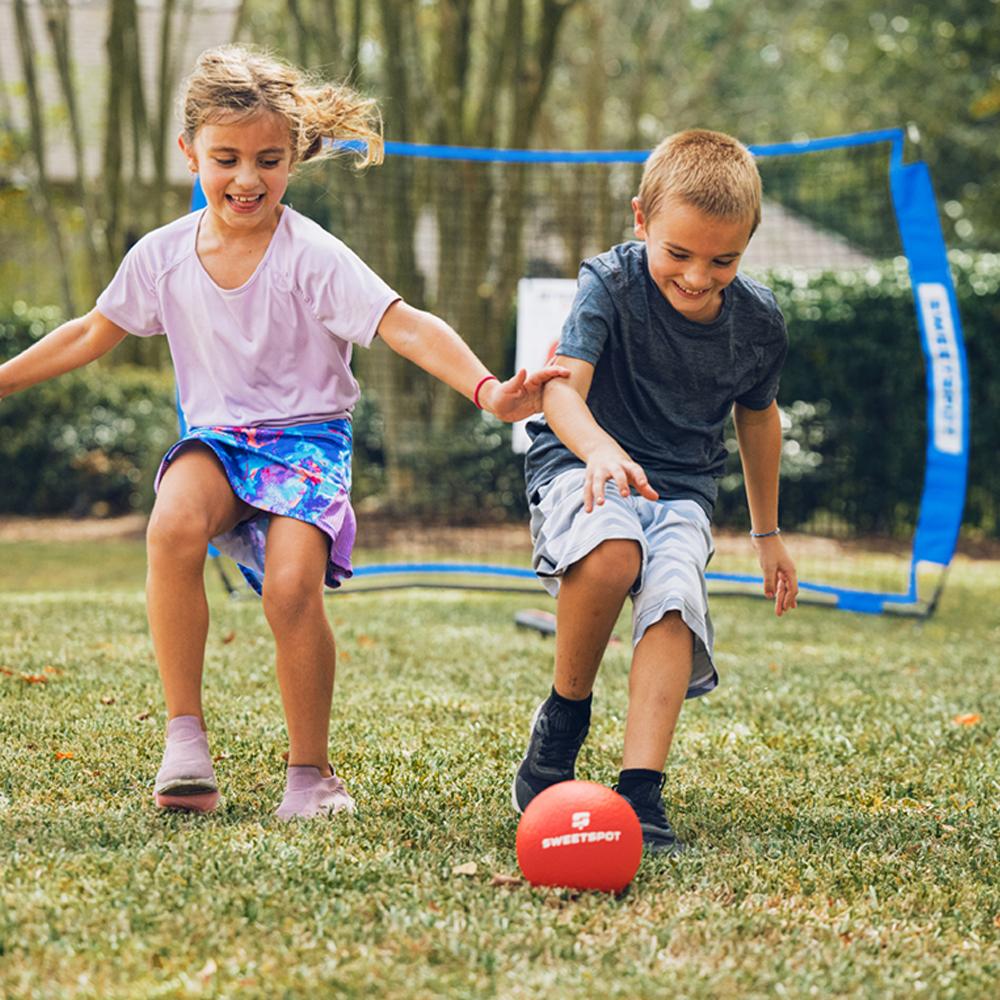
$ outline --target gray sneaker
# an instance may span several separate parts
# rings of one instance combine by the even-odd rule
[[[512,782],[511,797],[513,808],[521,814],[535,796],[552,785],[575,778],[575,761],[589,730],[589,702],[585,712],[574,711],[550,697],[538,706],[533,717],[529,745]]]

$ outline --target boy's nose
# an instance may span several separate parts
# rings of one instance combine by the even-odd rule
[[[684,281],[688,288],[695,290],[700,290],[707,287],[710,281],[708,269],[704,267],[688,267],[684,273]]]

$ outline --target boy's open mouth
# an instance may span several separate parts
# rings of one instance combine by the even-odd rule
[[[691,299],[697,299],[707,294],[711,290],[707,288],[699,290],[694,290],[688,289],[681,285],[676,280],[673,283],[675,287],[681,292],[684,297]]]

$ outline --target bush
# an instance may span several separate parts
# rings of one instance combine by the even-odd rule
[[[4,400],[0,407],[0,511],[7,513],[42,514],[106,515],[148,509],[152,499],[152,482],[159,460],[176,436],[172,373],[147,369],[89,366]],[[58,310],[30,309],[18,304],[12,314],[0,320],[0,357],[7,358],[28,346],[59,323]]]
[[[782,270],[762,277],[775,290],[786,316],[792,344],[779,397],[786,420],[781,495],[783,525],[849,533],[912,535],[921,497],[926,443],[926,374],[904,262],[853,272],[815,275]],[[0,512],[116,513],[149,507],[155,467],[176,433],[171,374],[143,369],[90,367],[6,400],[0,407]],[[424,520],[459,524],[525,517],[522,459],[511,452],[509,428],[482,414],[473,413],[448,433],[426,433],[400,461],[399,474],[407,483],[400,512]],[[968,534],[1000,536],[1000,465],[991,458],[1000,450],[1000,255],[957,253],[951,255],[969,363],[972,417],[970,478],[965,523]],[[382,417],[376,395],[367,391],[355,411],[355,500],[384,500],[388,493]],[[0,359],[29,346],[59,321],[57,310],[19,307],[0,321]],[[745,528],[747,514],[733,433],[729,429],[731,464],[721,484],[716,522]]]

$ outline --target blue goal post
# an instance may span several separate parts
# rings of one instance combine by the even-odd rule
[[[926,393],[926,442],[922,485],[905,586],[897,589],[878,584],[869,588],[808,577],[800,581],[802,599],[849,611],[875,614],[885,612],[926,616],[934,611],[957,543],[964,505],[968,466],[969,428],[968,374],[958,306],[928,167],[924,162],[904,163],[904,130],[886,129],[853,134],[749,147],[763,167],[770,159],[797,158],[830,151],[870,148],[888,149],[887,186],[898,238],[905,259],[916,316],[916,331],[924,358]],[[346,591],[404,586],[451,586],[541,592],[532,570],[481,562],[420,562],[415,560],[357,567],[354,576],[362,585],[346,587]],[[505,150],[386,142],[387,164],[396,158],[471,164],[608,165],[609,170],[626,163],[640,169],[650,150],[568,151]],[[708,572],[715,593],[759,593],[761,578],[755,572]],[[199,208],[206,203],[196,180],[191,207]],[[934,574],[933,587],[921,594],[921,574]],[[347,234],[343,237],[365,258],[366,250]],[[795,348],[795,330],[789,325],[793,352]]]

